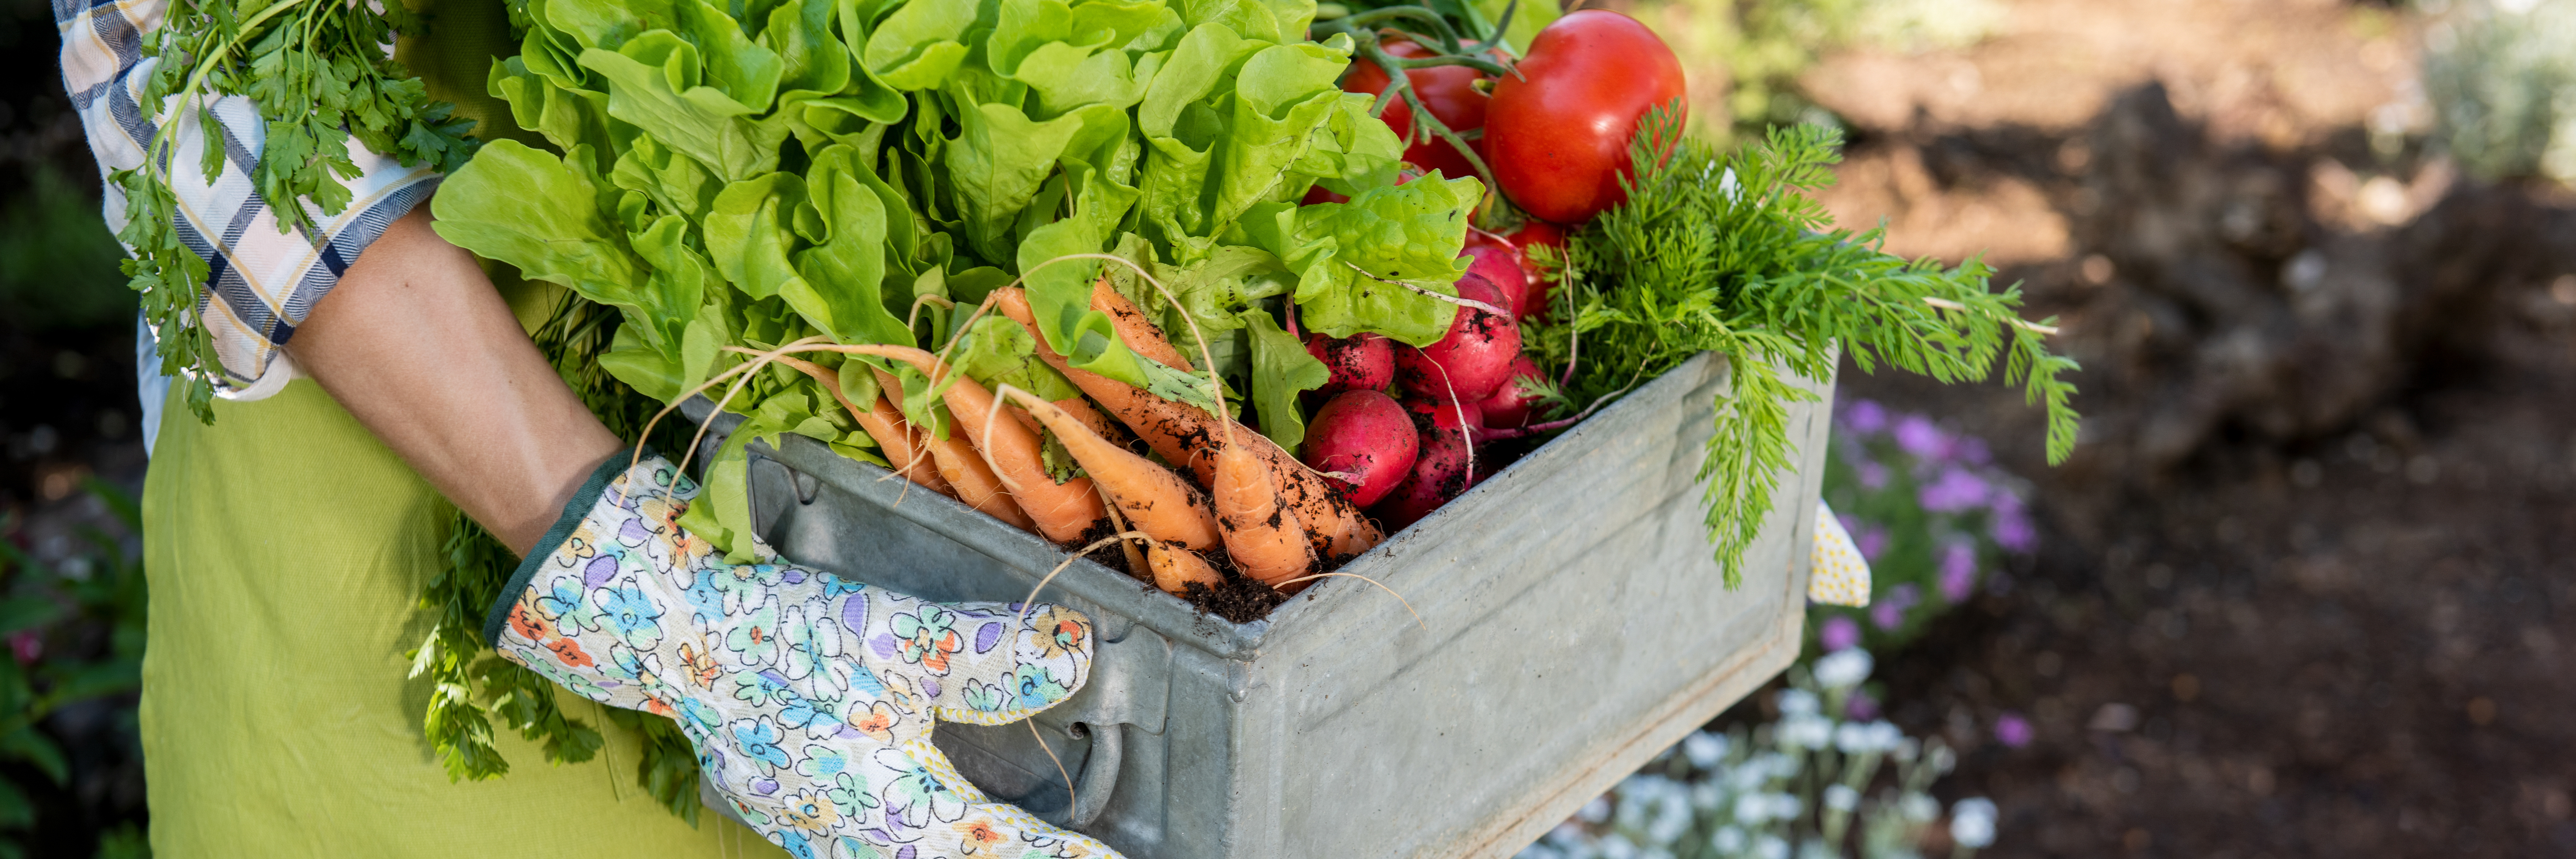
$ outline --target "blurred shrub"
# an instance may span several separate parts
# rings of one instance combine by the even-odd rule
[[[0,203],[0,314],[27,330],[130,323],[137,302],[118,266],[126,255],[103,223],[95,178],[77,179],[47,161],[26,161],[27,181],[13,198]]]
[[[1717,733],[1703,730],[1687,737],[1515,857],[1519,859],[1820,859],[1919,859],[1946,835],[1955,859],[1965,859],[1993,842],[1996,809],[1986,798],[1963,799],[1951,807],[1947,829],[1938,826],[1943,810],[1928,788],[1955,765],[1955,755],[1938,739],[1907,738],[1892,722],[1846,715],[1873,663],[1868,653],[1854,647],[1789,670],[1789,685],[1772,696],[1777,721]]]
[[[2472,173],[2491,179],[2541,177],[2576,185],[2576,0],[2472,0],[2456,4],[2442,0],[2418,4],[2435,18],[2425,31],[2424,84],[2437,116],[2436,134],[2451,154]]]
[[[2007,554],[2029,553],[2036,545],[2036,532],[2025,503],[2027,491],[2021,481],[1994,465],[1988,447],[1980,438],[1946,431],[1925,416],[1891,411],[1870,400],[1857,400],[1837,409],[1824,482],[1824,498],[1842,520],[1872,569],[1872,604],[1865,609],[1811,604],[1808,628],[1814,652],[1838,650],[1858,644],[1887,653],[1916,637],[1931,619],[1965,601],[1992,581]]]
[[[106,732],[125,748],[110,757],[139,758],[135,705],[132,696],[140,688],[140,661],[144,650],[147,598],[141,559],[124,540],[94,528],[83,529],[91,551],[51,570],[10,541],[0,540],[0,637],[9,651],[0,661],[0,761],[19,763],[48,779],[54,791],[66,790],[73,778],[73,760],[99,757],[67,754],[44,728],[48,718],[78,703],[110,700]],[[21,785],[0,777],[0,832],[34,828],[37,807],[28,791],[48,786]],[[149,856],[141,835],[130,824],[101,834],[97,855],[105,857]],[[134,533],[140,533],[139,509],[130,495],[93,478],[86,485]],[[0,833],[0,859],[17,859],[27,854],[14,837]]]
[[[1694,74],[1694,125],[1697,132],[1721,143],[1775,125],[1837,121],[1798,92],[1797,78],[1835,49],[1866,47],[1911,52],[1962,47],[1979,41],[2000,21],[2001,7],[1993,0],[1642,0],[1635,9],[1638,17],[1659,31]],[[1723,85],[1724,95],[1708,91],[1710,84]],[[1723,73],[1717,81],[1707,79],[1710,71]]]

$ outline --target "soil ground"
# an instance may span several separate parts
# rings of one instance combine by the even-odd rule
[[[1845,370],[1842,392],[1938,415],[1987,439],[2036,486],[2048,540],[2008,581],[1882,664],[1892,719],[1969,750],[1944,794],[1993,796],[2004,812],[1994,856],[2576,856],[2576,485],[2576,212],[2565,189],[2477,183],[2427,152],[2412,21],[2378,6],[2221,0],[2031,0],[2006,4],[1994,36],[1972,48],[1928,54],[1858,53],[1837,57],[1804,79],[1811,94],[1854,126],[1854,146],[1829,203],[1845,225],[1888,221],[1891,250],[1957,260],[1980,250],[2068,330],[2060,344],[2084,362],[2085,441],[2062,468],[2041,463],[2039,417],[2011,392]],[[1990,728],[2006,712],[2030,717],[2037,739],[2008,749]]]

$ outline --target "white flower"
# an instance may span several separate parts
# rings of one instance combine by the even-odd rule
[[[1908,740],[1900,729],[1891,722],[1882,719],[1869,725],[1874,745],[1879,751],[1890,751],[1898,748]]]
[[[1684,755],[1695,767],[1705,770],[1712,768],[1724,757],[1729,747],[1729,741],[1726,736],[1705,731],[1699,731],[1686,736],[1679,745]]]
[[[1758,838],[1754,847],[1754,855],[1760,859],[1789,859],[1792,851],[1788,842],[1776,836],[1766,834]]]
[[[1821,703],[1815,694],[1803,689],[1792,688],[1781,691],[1777,696],[1776,701],[1779,710],[1784,716],[1809,715],[1819,711]]]
[[[1719,828],[1712,836],[1711,843],[1718,853],[1730,855],[1738,854],[1747,847],[1748,837],[1742,829],[1733,825],[1728,825]]]
[[[1865,651],[1856,647],[1837,651],[1819,658],[1814,665],[1814,676],[1817,683],[1829,689],[1847,688],[1856,685],[1868,677],[1873,667],[1872,657]]]
[[[1609,799],[1606,795],[1594,799],[1584,805],[1576,812],[1575,817],[1586,823],[1598,824],[1607,819],[1611,812],[1611,807]]]
[[[1832,720],[1817,715],[1802,714],[1784,718],[1779,724],[1778,735],[1783,744],[1792,744],[1813,750],[1820,750],[1831,742],[1834,726]]]
[[[1733,768],[1725,773],[1723,781],[1731,791],[1739,794],[1748,793],[1761,787],[1768,778],[1767,758],[1758,758],[1746,765]]]
[[[1772,818],[1783,820],[1796,819],[1803,811],[1803,801],[1795,794],[1785,793],[1769,793],[1770,811]]]
[[[1724,787],[1714,781],[1696,783],[1690,790],[1690,803],[1693,807],[1703,810],[1712,810],[1718,807],[1725,799],[1727,792]]]
[[[1841,812],[1850,812],[1856,808],[1860,799],[1860,792],[1845,784],[1837,783],[1826,787],[1822,794],[1822,802],[1827,808]]]
[[[1655,817],[1643,828],[1649,839],[1657,846],[1674,844],[1691,826],[1694,818],[1691,804],[1685,791],[1677,789],[1665,793],[1655,801]]]
[[[1562,859],[1562,854],[1556,850],[1543,844],[1532,844],[1515,855],[1512,859]]]
[[[1737,822],[1747,825],[1760,825],[1769,819],[1770,805],[1765,794],[1747,794],[1738,797],[1734,806],[1734,817]]]
[[[1994,840],[1997,809],[1992,801],[1982,797],[1973,797],[1959,801],[1952,806],[1952,818],[1949,829],[1953,842],[1971,849],[1980,849],[1990,846]]]
[[[1636,859],[1639,852],[1638,848],[1621,835],[1614,833],[1603,837],[1599,843],[1600,853],[1603,859]]]
[[[1897,749],[1904,740],[1901,730],[1891,723],[1882,720],[1866,724],[1846,723],[1836,727],[1834,741],[1837,748],[1847,754],[1882,753]]]
[[[1901,797],[1898,804],[1898,810],[1906,819],[1915,823],[1928,823],[1939,817],[1940,809],[1937,801],[1928,795],[1920,792],[1908,792]]]

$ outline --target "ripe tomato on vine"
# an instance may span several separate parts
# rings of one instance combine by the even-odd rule
[[[1686,92],[1680,62],[1667,45],[1642,23],[1617,12],[1589,9],[1570,13],[1539,32],[1511,74],[1498,76],[1484,120],[1483,152],[1494,179],[1515,205],[1537,218],[1563,224],[1579,224],[1626,199],[1620,181],[1630,175],[1630,141],[1641,118],[1652,108],[1681,100]]]

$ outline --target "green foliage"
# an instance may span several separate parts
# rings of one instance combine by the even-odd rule
[[[416,30],[425,23],[399,3],[344,3],[321,0],[211,1],[172,5],[162,25],[145,39],[146,55],[159,58],[143,88],[144,120],[159,128],[146,147],[145,165],[110,175],[127,197],[129,222],[118,236],[136,255],[122,266],[160,343],[164,374],[178,378],[198,419],[211,422],[212,381],[224,373],[195,307],[210,267],[181,242],[173,221],[178,213],[169,170],[197,169],[210,180],[225,169],[223,131],[207,106],[224,95],[249,96],[265,124],[265,144],[250,179],[284,230],[313,228],[307,206],[335,216],[352,201],[341,181],[361,174],[346,145],[352,137],[373,152],[450,171],[463,164],[474,146],[465,135],[472,122],[450,118],[451,104],[429,100],[425,86],[385,52],[398,30]],[[198,164],[177,163],[173,135],[192,124],[205,142]],[[161,113],[172,95],[182,107],[179,116]]]
[[[523,7],[527,51],[494,64],[489,85],[553,150],[497,141],[448,179],[435,203],[442,236],[618,311],[626,322],[599,364],[640,393],[672,401],[751,359],[744,354],[806,339],[944,347],[963,307],[1008,282],[1024,286],[1039,338],[1074,367],[1213,409],[1205,379],[1133,354],[1089,300],[1106,251],[1172,278],[1180,306],[1126,283],[1146,312],[1202,323],[1236,389],[1265,393],[1263,427],[1294,436],[1296,385],[1314,382],[1294,338],[1275,335],[1291,294],[1319,329],[1342,335],[1371,330],[1418,344],[1439,337],[1455,308],[1437,299],[1464,268],[1454,261],[1482,185],[1471,180],[1392,186],[1400,143],[1368,111],[1372,100],[1337,89],[1353,40],[1305,41],[1312,4],[1078,0],[847,4],[807,0],[752,7],[583,0],[539,0]],[[709,393],[748,418],[737,439],[803,433],[853,451],[874,445],[809,378],[780,367]],[[748,506],[728,476],[741,473],[742,444],[728,444],[709,465],[709,497],[683,520],[736,558],[748,557]],[[810,355],[819,365],[873,365],[907,379],[899,404],[914,423],[944,434],[946,418],[923,377],[877,358]],[[1016,344],[966,355],[969,377],[1044,385]],[[1354,197],[1349,204],[1301,207],[1294,203],[1317,183]],[[1247,312],[1271,316],[1269,329],[1245,322]]]
[[[42,655],[30,662],[0,654],[0,760],[24,764],[61,787],[71,776],[70,761],[39,726],[48,716],[74,703],[131,694],[139,690],[148,601],[142,562],[117,536],[86,527],[82,535],[92,546],[79,568],[49,570],[10,541],[0,540],[0,573],[5,573],[5,598],[0,598],[0,637],[7,637],[15,656]],[[0,779],[0,831],[34,827],[37,812],[23,788]],[[140,507],[121,490],[91,477],[83,486],[117,515],[130,533],[140,533]],[[58,632],[78,625],[108,629],[106,650],[95,654],[79,651]],[[0,836],[0,856],[23,854],[13,838]],[[131,706],[122,709],[117,722],[129,735],[134,729]]]
[[[1838,354],[1847,354],[1867,372],[1882,362],[1945,382],[1984,379],[2002,357],[2006,383],[2026,385],[2031,401],[2047,403],[2049,459],[2059,462],[2073,449],[2077,418],[2068,402],[2074,388],[2059,377],[2077,365],[2048,351],[2041,335],[2017,318],[2019,291],[1988,292],[1988,269],[1976,259],[1946,270],[1934,259],[1906,261],[1878,251],[1879,234],[1833,230],[1828,214],[1808,194],[1831,183],[1840,132],[1812,125],[1773,130],[1765,142],[1723,155],[1703,140],[1685,138],[1673,112],[1660,108],[1641,122],[1634,163],[1659,165],[1640,172],[1629,199],[1571,238],[1563,264],[1564,322],[1529,326],[1525,341],[1545,366],[1576,368],[1565,392],[1575,403],[1615,395],[1706,350],[1726,356],[1733,371],[1729,389],[1716,404],[1715,429],[1699,472],[1717,559],[1731,588],[1740,581],[1741,554],[1758,533],[1788,462],[1788,404],[1814,398],[1788,378],[1824,379],[1832,373]]]
[[[2472,172],[2486,178],[2545,177],[2576,186],[2576,50],[2576,0],[2540,0],[2522,3],[2466,2],[2432,27],[2424,71],[2425,94],[2437,110],[2437,132],[2446,149]]]
[[[131,324],[136,296],[116,279],[106,276],[125,256],[98,219],[98,197],[49,162],[29,161],[28,186],[0,210],[0,301],[16,324],[29,328],[78,327]]]

